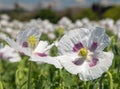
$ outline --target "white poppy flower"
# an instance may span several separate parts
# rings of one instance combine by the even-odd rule
[[[16,42],[13,40],[9,38],[7,38],[5,39],[7,43],[17,51],[22,53],[31,57],[30,60],[32,61],[43,62],[47,62],[47,63],[55,65],[57,68],[61,68],[61,65],[57,59],[56,61],[56,57],[51,57],[47,54],[46,53],[48,50],[54,46],[54,43],[50,45],[48,45],[47,41],[39,41],[40,35],[41,35],[36,28],[30,28],[30,30],[28,29],[25,30],[20,32],[17,36]]]
[[[105,33],[105,30],[97,27],[96,29],[92,30],[85,28],[83,28],[72,30],[65,34],[61,39],[58,44],[58,51],[61,56],[57,58],[59,59],[61,63],[67,71],[73,74],[78,74],[80,78],[80,79],[85,81],[95,79],[101,76],[103,72],[107,71],[110,66],[112,63],[113,57],[113,53],[111,52],[105,52],[103,51],[106,46],[110,43],[109,38]]]
[[[72,23],[70,19],[66,17],[65,17],[61,18],[61,19],[58,23],[59,25],[63,25],[68,26]]]

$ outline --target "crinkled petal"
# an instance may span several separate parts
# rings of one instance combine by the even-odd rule
[[[99,77],[106,71],[107,71],[110,66],[111,66],[112,62],[114,56],[112,52],[102,52],[100,53],[99,53],[95,56],[97,56],[99,60],[97,64],[95,66],[91,67],[90,67],[88,63],[86,63],[87,65],[85,69],[86,70],[84,70],[80,72],[79,71],[79,75],[80,79],[86,81],[95,79]]]
[[[95,50],[92,51],[96,50],[94,51],[102,51],[110,42],[108,35],[106,34],[104,29],[102,28],[96,27],[95,31],[94,29],[93,32],[92,31],[91,35],[89,39],[89,47],[88,47],[92,52],[91,48]],[[93,44],[96,43],[96,45]],[[96,48],[96,46],[97,46],[97,47]]]

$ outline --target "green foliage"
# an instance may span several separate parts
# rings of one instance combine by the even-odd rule
[[[52,22],[55,23],[58,21],[58,17],[55,13],[55,12],[49,9],[45,9],[38,11],[36,15],[35,14],[35,18],[40,18],[44,20],[45,19],[47,19]]]
[[[78,14],[76,17],[77,19],[81,19],[85,17],[89,18],[91,20],[98,20],[98,18],[95,12],[94,13],[91,9],[87,8],[89,9],[85,9],[83,10],[79,13]]]
[[[103,15],[104,18],[111,18],[115,20],[116,20],[120,19],[120,6],[114,6],[114,7],[106,11]]]

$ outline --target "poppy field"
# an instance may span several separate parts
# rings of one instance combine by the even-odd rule
[[[73,22],[66,17],[61,18],[56,24],[51,23],[49,20],[33,19],[29,21],[24,21],[24,22],[16,20],[10,20],[10,17],[4,14],[5,15],[1,15],[0,24],[0,89],[120,89],[120,20],[115,21],[109,18],[108,19],[104,19],[97,21],[92,21],[87,18],[79,19]]]

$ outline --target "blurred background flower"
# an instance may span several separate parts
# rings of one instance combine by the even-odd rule
[[[54,23],[58,21],[61,17],[66,16],[73,20],[74,22],[76,19],[80,19],[84,17],[88,17],[91,20],[97,20],[105,18],[111,18],[115,20],[118,20],[120,17],[119,18],[120,11],[119,13],[120,8],[119,3],[120,5],[120,1],[118,0],[11,0],[13,1],[5,0],[1,0],[0,3],[0,11],[1,13],[5,13],[9,14],[12,18],[22,20],[28,20],[32,18],[36,18],[47,19]],[[2,18],[9,19],[8,17],[4,15]],[[113,13],[115,14],[112,14]]]

